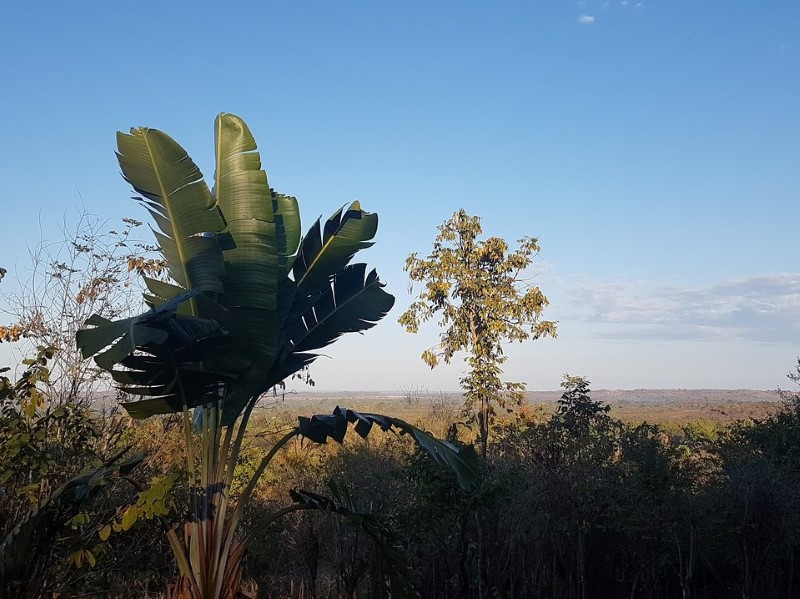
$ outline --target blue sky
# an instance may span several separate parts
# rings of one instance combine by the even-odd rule
[[[119,175],[113,152],[115,131],[141,125],[164,129],[185,146],[208,178],[212,175],[213,119],[220,110],[243,115],[256,136],[273,187],[299,197],[305,224],[356,198],[382,218],[376,246],[364,254],[399,299],[394,312],[372,332],[339,341],[313,372],[319,389],[455,389],[463,369],[460,363],[430,372],[417,356],[435,341],[435,325],[416,336],[405,334],[395,320],[411,300],[401,264],[411,251],[427,252],[439,224],[461,207],[483,218],[485,231],[508,239],[537,236],[542,247],[536,280],[552,302],[545,316],[560,322],[560,337],[509,348],[508,379],[527,381],[532,389],[554,389],[564,372],[587,375],[597,388],[678,387],[775,388],[800,354],[800,276],[797,229],[800,215],[800,7],[796,0],[718,2],[712,1],[409,1],[230,2],[57,3],[18,3],[5,9],[1,26],[0,177],[4,191],[0,264],[12,272],[26,263],[26,246],[58,235],[58,225],[82,209],[112,219],[144,216]]]

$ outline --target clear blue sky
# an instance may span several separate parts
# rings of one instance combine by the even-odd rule
[[[364,255],[398,297],[397,308],[374,331],[338,342],[313,370],[319,389],[397,389],[403,386],[456,389],[462,364],[430,372],[417,356],[435,340],[435,326],[416,336],[405,334],[395,320],[409,302],[402,265],[408,252],[429,250],[436,226],[460,207],[483,217],[486,232],[508,238],[538,236],[542,248],[538,282],[552,302],[546,316],[560,321],[560,337],[511,348],[507,376],[537,389],[554,389],[564,372],[587,375],[597,387],[776,387],[800,352],[800,4],[796,0],[705,2],[671,0],[627,1],[286,1],[278,2],[62,2],[9,4],[1,21],[0,176],[4,193],[0,264],[12,271],[24,264],[27,244],[49,237],[82,206],[103,217],[144,216],[120,177],[113,152],[115,131],[141,125],[164,129],[184,145],[208,177],[212,176],[213,118],[220,110],[244,116],[259,142],[272,186],[299,197],[305,224],[356,198],[381,217],[378,243]]]

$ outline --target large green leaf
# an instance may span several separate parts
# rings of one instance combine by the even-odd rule
[[[343,442],[349,423],[354,424],[355,432],[365,439],[375,424],[384,432],[393,431],[410,435],[418,445],[437,462],[449,467],[456,476],[461,487],[466,490],[472,490],[477,486],[480,469],[480,463],[473,447],[453,443],[437,439],[428,433],[402,420],[379,414],[361,413],[351,409],[343,409],[337,406],[332,414],[320,414],[310,417],[299,417],[299,433],[313,442],[325,444],[329,438],[339,443]]]
[[[137,350],[155,351],[158,347],[173,353],[184,347],[215,334],[221,334],[221,324],[215,320],[177,315],[178,305],[192,300],[198,294],[189,291],[175,297],[157,308],[135,317],[112,321],[97,315],[90,317],[76,336],[76,342],[84,358],[95,356],[96,363],[103,369],[109,369]]]
[[[145,294],[144,298],[147,304],[152,308],[158,307],[184,293],[186,291],[182,287],[160,280],[144,276],[143,279],[150,295]]]
[[[211,301],[192,292],[184,292],[157,308],[135,317],[112,322],[95,314],[77,334],[76,342],[84,357],[94,356],[98,366],[110,371],[119,388],[129,394],[152,397],[140,402],[128,402],[123,405],[134,418],[142,418],[158,413],[180,412],[185,404],[190,408],[206,403],[210,394],[216,393],[220,383],[232,380],[234,373],[250,364],[232,363],[220,351],[226,335],[219,321],[179,315],[178,307],[194,296],[201,301],[200,306]],[[125,370],[113,369],[116,364],[123,366]]]
[[[273,207],[276,217],[277,230],[279,234],[284,236],[286,240],[281,243],[281,247],[285,247],[285,251],[283,255],[287,257],[285,263],[288,272],[292,266],[294,258],[298,250],[301,237],[301,222],[298,202],[295,197],[282,194],[273,191],[272,197],[273,201]]]
[[[266,173],[263,169],[255,140],[243,120],[235,115],[222,113],[218,116],[215,125],[216,165],[214,194],[227,222],[226,230],[233,238],[235,248],[224,252],[226,271],[222,304],[234,314],[230,332],[239,352],[251,358],[250,370],[242,374],[235,387],[230,388],[223,405],[223,423],[231,424],[252,397],[258,394],[275,362],[277,353],[279,328],[277,299],[280,285],[287,275],[290,258],[297,251],[300,235],[299,212],[296,199],[275,193],[269,186]]]
[[[207,389],[184,395],[180,393],[171,393],[156,397],[120,403],[132,419],[145,419],[155,415],[174,414],[183,412],[184,406],[189,409],[201,407],[209,402],[211,395]],[[189,377],[186,381],[193,381]],[[203,391],[208,391],[204,395]]]
[[[235,247],[225,253],[225,262],[235,264],[260,265],[263,269],[261,276],[269,275],[271,289],[275,289],[287,271],[288,260],[297,250],[300,238],[300,223],[299,210],[296,198],[275,193],[269,186],[266,173],[263,169],[255,140],[244,121],[236,115],[222,113],[217,118],[215,124],[216,164],[214,194],[227,222],[227,230],[231,233]],[[264,307],[264,298],[255,297],[250,299],[238,297],[227,301],[227,305],[239,306]],[[231,274],[229,279],[243,277]],[[267,309],[274,309],[273,305],[267,305]]]
[[[345,212],[342,207],[328,219],[323,230],[318,219],[301,242],[297,258],[293,266],[293,277],[299,287],[325,286],[330,277],[347,265],[358,251],[369,247],[374,243],[369,240],[374,238],[378,224],[378,215],[361,210],[360,202],[356,201],[352,203]]]
[[[395,298],[384,291],[383,286],[374,270],[365,276],[366,264],[357,264],[345,268],[324,288],[298,289],[292,280],[286,278],[279,294],[279,315],[282,323],[281,338],[281,350],[262,391],[267,390],[300,370],[315,360],[319,356],[308,351],[319,349],[331,343],[343,334],[349,332],[359,332],[370,328],[392,308]],[[294,303],[290,308],[287,302],[293,299]],[[304,310],[297,309],[298,304],[304,305]]]
[[[170,275],[177,284],[186,289],[222,292],[221,276],[224,272],[222,257],[216,235],[224,229],[225,222],[197,167],[181,146],[164,133],[155,129],[135,128],[128,134],[117,132],[117,155],[123,176],[141,196],[140,201],[146,206],[160,230],[155,232],[160,248],[166,259]]]
[[[275,193],[269,187],[266,173],[263,169],[255,140],[247,126],[241,118],[232,114],[220,113],[215,122],[216,165],[214,194],[228,223],[254,220],[276,224],[278,230],[273,240],[278,254],[284,257],[292,256],[297,250],[300,238],[300,216],[296,198]]]
[[[84,356],[95,355],[99,365],[109,370],[122,389],[147,398],[125,405],[137,417],[206,405],[209,394],[224,387],[222,424],[230,426],[251,401],[316,358],[312,350],[323,348],[344,333],[362,331],[372,327],[394,304],[373,270],[368,275],[364,265],[346,266],[358,250],[369,247],[377,229],[377,215],[363,211],[358,202],[338,211],[322,225],[318,220],[301,242],[298,200],[271,190],[254,138],[240,117],[222,113],[215,122],[215,186],[212,194],[203,181],[199,169],[176,142],[158,130],[141,128],[118,134],[118,157],[125,179],[131,183],[155,221],[157,240],[168,263],[172,282],[147,279],[146,301],[153,310],[141,316],[114,322],[95,317],[77,337]]]
[[[304,352],[324,347],[336,340],[344,333],[364,331],[376,325],[379,320],[385,316],[394,304],[395,299],[382,288],[386,285],[381,282],[375,270],[366,273],[366,264],[356,264],[343,268],[316,298],[308,309],[288,323],[287,334],[283,348],[284,352]]]

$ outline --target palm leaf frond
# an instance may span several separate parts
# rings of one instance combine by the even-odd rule
[[[359,250],[370,247],[378,227],[378,215],[362,210],[359,201],[351,203],[346,211],[342,208],[332,215],[322,228],[319,218],[314,224],[301,242],[297,258],[293,266],[293,276],[298,287],[325,286],[331,276],[346,266]]]
[[[258,394],[275,362],[278,348],[278,290],[288,271],[290,259],[297,250],[300,234],[299,212],[296,199],[278,194],[270,189],[266,173],[263,169],[255,140],[244,121],[239,116],[222,113],[215,121],[216,165],[214,194],[226,220],[226,230],[233,238],[234,248],[224,253],[226,271],[222,304],[233,313],[231,332],[237,346],[230,348],[251,358],[251,371],[243,372],[235,386],[230,389],[223,406],[223,422],[228,425],[237,417],[252,396]]]
[[[221,277],[225,270],[216,234],[224,228],[224,220],[197,167],[181,146],[164,133],[155,129],[135,128],[128,134],[117,132],[117,155],[123,176],[140,196],[140,200],[152,215],[160,231],[154,231],[160,247],[166,259],[170,275],[175,282],[185,289],[194,289],[203,291],[222,292]]]
[[[133,418],[142,418],[158,413],[180,412],[184,406],[195,407],[208,401],[209,394],[215,393],[220,381],[231,380],[236,370],[218,349],[225,333],[220,321],[179,315],[178,307],[196,294],[185,292],[154,309],[135,317],[114,321],[95,315],[88,319],[84,328],[77,333],[76,342],[84,357],[94,356],[98,366],[109,371],[120,389],[127,393],[153,398],[122,404]],[[201,307],[211,301],[199,295]],[[123,366],[125,370],[113,369],[116,364]]]
[[[461,487],[466,490],[474,489],[477,485],[480,471],[480,463],[472,446],[459,445],[446,441],[439,440],[428,433],[402,420],[384,415],[368,413],[360,413],[354,410],[336,407],[332,414],[318,414],[311,417],[299,417],[299,433],[311,441],[325,444],[329,438],[339,443],[343,442],[349,424],[355,424],[354,429],[359,436],[365,439],[375,425],[385,432],[392,431],[410,435],[421,449],[425,451],[435,461],[450,468],[456,476]]]
[[[343,268],[316,298],[308,309],[290,322],[284,351],[304,352],[324,347],[335,341],[344,333],[364,331],[376,325],[379,320],[385,316],[394,304],[395,299],[383,289],[386,285],[381,282],[375,269],[366,274],[366,264],[356,264]]]

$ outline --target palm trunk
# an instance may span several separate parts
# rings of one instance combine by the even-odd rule
[[[299,433],[296,427],[275,443],[256,469],[232,513],[228,512],[229,494],[248,418],[254,402],[244,412],[234,441],[232,428],[228,426],[223,439],[220,421],[221,408],[209,407],[203,410],[199,445],[192,431],[191,419],[188,410],[184,410],[184,429],[189,467],[190,497],[190,520],[184,524],[183,539],[173,530],[168,533],[168,539],[179,566],[180,578],[166,590],[168,599],[234,599],[241,594],[243,563],[252,534],[243,539],[237,538],[236,532],[244,509],[266,467],[281,448]],[[268,524],[284,514],[300,508],[294,505],[277,512],[264,523]]]
[[[488,435],[488,399],[485,397],[481,397],[478,417],[479,427],[479,443],[482,457],[485,462],[487,457]]]

